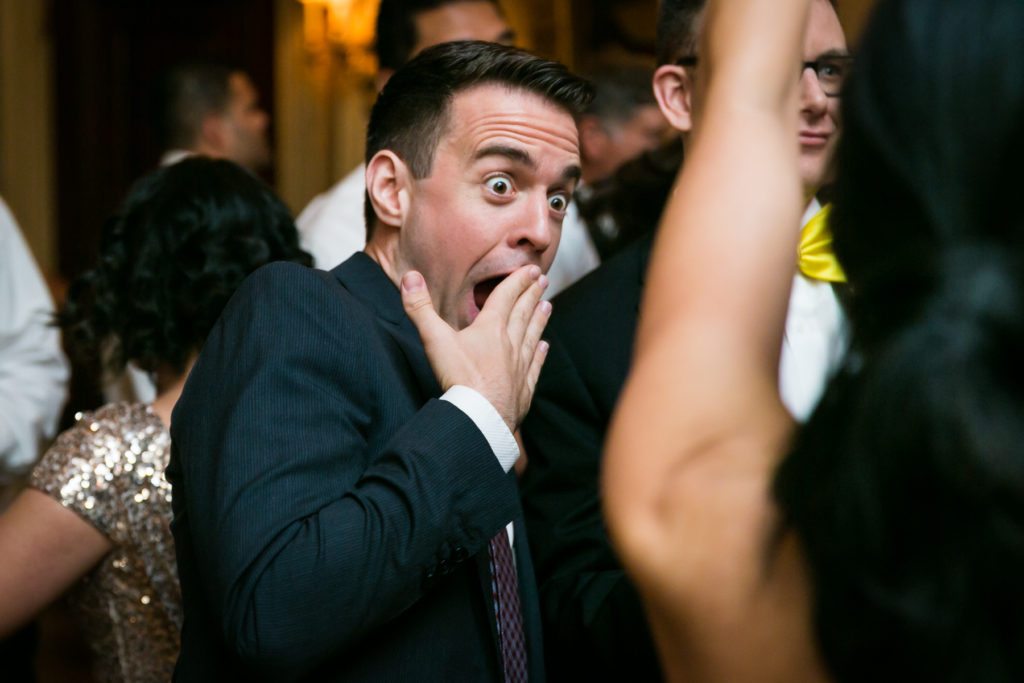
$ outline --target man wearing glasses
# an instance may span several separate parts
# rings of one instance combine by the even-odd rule
[[[601,451],[611,415],[628,371],[651,238],[632,245],[555,299],[554,313],[545,335],[551,345],[530,412],[521,429],[529,462],[520,487],[541,598],[549,679],[657,680],[660,672],[638,597],[610,548],[601,515],[599,481]],[[828,177],[839,132],[839,95],[851,62],[841,25],[830,0],[814,1],[805,38],[803,64],[793,66],[801,82],[799,120],[800,169],[807,205],[801,236],[800,259],[794,258],[794,279],[780,367],[780,397],[797,420],[807,419],[844,350],[842,312],[833,287],[844,278],[831,253],[825,209],[816,196]],[[658,20],[658,67],[652,83],[660,108],[686,144],[689,132],[702,112],[698,45],[705,0],[663,0]],[[745,198],[735,197],[738,208]]]

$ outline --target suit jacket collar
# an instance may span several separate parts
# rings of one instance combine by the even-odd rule
[[[404,311],[399,290],[387,276],[379,264],[363,252],[358,252],[330,271],[349,292],[375,314],[386,331],[400,347],[418,384],[424,401],[440,395],[441,389],[429,364],[418,332]]]

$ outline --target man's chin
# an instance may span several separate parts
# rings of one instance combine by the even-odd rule
[[[801,180],[805,195],[809,198],[817,193],[824,183],[826,171],[822,164],[801,164]]]
[[[806,194],[813,195],[825,184],[829,181],[831,167],[830,162],[832,155],[832,145],[827,148],[810,150],[802,148],[799,160],[799,167],[800,177]]]

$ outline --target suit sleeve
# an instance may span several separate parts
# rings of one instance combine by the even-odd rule
[[[205,345],[174,414],[173,437],[180,482],[175,482],[176,524],[187,523],[203,595],[228,644],[247,664],[274,678],[291,678],[357,644],[360,638],[412,606],[449,562],[473,556],[517,513],[515,485],[507,479],[478,428],[455,406],[436,399],[395,416],[375,405],[382,393],[394,389],[381,362],[383,352],[362,320],[339,303],[339,286],[324,273],[277,263],[256,273],[238,292]]]
[[[599,488],[600,460],[610,413],[597,402],[563,342],[552,331],[547,338],[552,345],[522,432],[529,463],[522,484],[523,507],[537,573],[544,624],[549,677],[553,679],[630,680],[660,680],[655,650],[638,595],[613,553],[602,518]]]

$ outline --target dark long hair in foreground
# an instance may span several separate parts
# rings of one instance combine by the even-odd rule
[[[232,294],[250,272],[271,261],[288,260],[310,265],[311,257],[299,248],[297,232],[287,208],[260,180],[231,162],[195,156],[147,175],[133,187],[121,208],[104,226],[98,264],[72,284],[67,304],[59,316],[73,350],[87,358],[104,358],[108,370],[116,372],[130,359],[149,372],[163,366],[180,373],[193,352],[198,350]]]
[[[834,216],[835,247],[851,283],[852,352],[778,474],[774,490],[789,525],[801,538],[815,588],[815,629],[828,667],[839,681],[1024,681],[1024,432],[1024,214],[1018,205],[1024,159],[1024,3],[1019,0],[881,0],[860,48],[856,70],[845,93]]]

